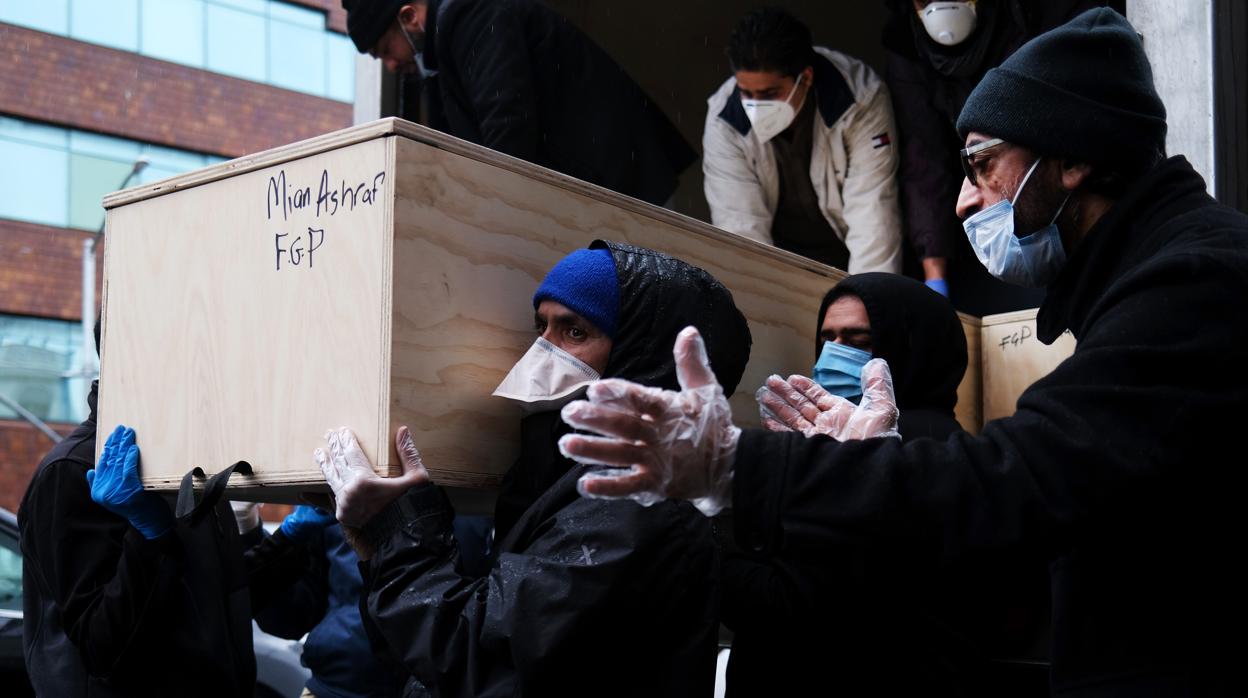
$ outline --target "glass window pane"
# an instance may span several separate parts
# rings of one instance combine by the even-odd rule
[[[0,22],[10,23],[60,35],[66,35],[68,31],[68,0],[0,0]]]
[[[324,12],[277,1],[270,1],[269,6],[269,15],[275,22],[284,22],[318,30],[324,30],[326,22],[326,16]]]
[[[66,192],[68,184],[68,155],[66,149],[19,142],[0,137],[0,163],[21,163],[20,167],[8,166],[0,167],[0,204],[0,217],[30,221],[55,226],[64,226],[67,222]]]
[[[208,4],[207,9],[207,57],[206,68],[215,72],[260,82],[266,80],[266,20],[262,16]]]
[[[152,166],[160,167],[180,173],[203,167],[204,161],[202,154],[154,145],[148,144],[144,146],[143,155],[148,159]]]
[[[80,422],[85,413],[85,394],[79,386],[71,388],[71,384],[83,384],[80,380],[68,380],[63,377],[64,373],[77,366],[82,347],[80,323],[5,315],[0,315],[0,390],[37,416],[47,421],[64,422]],[[0,418],[16,416],[5,407],[0,406]]]
[[[74,154],[70,158],[70,226],[88,230],[98,230],[104,219],[104,211],[101,201],[104,195],[118,189],[132,169],[132,163],[91,156]]]
[[[6,138],[33,144],[41,144],[63,149],[67,147],[68,133],[66,129],[46,125],[24,120],[0,116],[0,138]]]
[[[319,95],[325,93],[325,45],[326,37],[324,31],[273,21],[270,25],[269,55],[270,81],[274,85]]]
[[[204,6],[201,0],[150,0],[142,4],[141,52],[149,56],[197,67],[203,67]]]
[[[138,51],[138,0],[72,0],[70,23],[70,36],[79,39],[123,50]]]
[[[232,7],[253,12],[262,16],[267,16],[268,0],[209,0],[210,3],[215,5]]]
[[[155,165],[150,165],[140,173],[137,179],[137,184],[148,184],[173,177],[182,174],[183,170],[173,169]]]
[[[354,78],[355,58],[357,53],[353,44],[349,38],[336,34],[327,34],[328,45],[327,66],[328,86],[327,97],[341,101],[354,102]]]
[[[142,148],[142,144],[130,140],[80,131],[71,131],[69,140],[71,153],[80,154],[85,154],[114,159],[128,163],[133,163],[140,155]]]

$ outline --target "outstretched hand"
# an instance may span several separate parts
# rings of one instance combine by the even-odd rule
[[[673,350],[680,392],[653,388],[618,379],[602,380],[588,387],[587,400],[573,402],[563,408],[562,415],[567,424],[602,436],[573,434],[562,437],[559,443],[562,454],[584,464],[608,466],[582,475],[577,488],[586,497],[631,498],[646,506],[666,498],[690,499],[707,516],[716,514],[729,500],[733,459],[740,430],[733,425],[730,406],[710,367],[703,341],[696,329],[688,326],[678,335]]]

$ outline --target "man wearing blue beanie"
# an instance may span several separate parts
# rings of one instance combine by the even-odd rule
[[[1032,40],[982,79],[958,119],[966,177],[957,207],[969,239],[991,274],[1009,282],[1048,288],[1037,320],[1039,340],[1048,344],[1068,330],[1078,341],[1073,355],[1023,393],[1013,416],[990,422],[977,437],[959,433],[943,441],[870,438],[849,443],[748,429],[741,432],[731,460],[688,445],[730,431],[716,404],[687,417],[701,428],[653,435],[654,448],[627,439],[642,419],[636,411],[611,411],[595,403],[573,403],[566,410],[613,439],[567,438],[564,452],[613,464],[646,461],[621,484],[591,480],[588,495],[671,495],[732,501],[738,537],[760,555],[853,555],[875,550],[940,567],[1030,559],[1049,563],[1052,590],[1050,691],[1057,696],[1248,696],[1248,677],[1240,667],[1248,645],[1248,566],[1242,565],[1244,492],[1248,490],[1248,470],[1233,453],[1248,407],[1248,215],[1216,203],[1186,158],[1163,156],[1167,124],[1141,40],[1122,15],[1098,8]],[[613,385],[613,405],[626,404],[632,393]]]
[[[407,428],[400,428],[395,442],[406,472],[395,478],[378,478],[348,430],[337,430],[330,440],[331,462],[322,451],[316,457],[337,497],[337,515],[363,559],[363,617],[378,650],[394,657],[436,696],[487,696],[706,697],[713,696],[718,627],[717,562],[710,521],[687,502],[636,503],[581,498],[576,485],[587,469],[560,454],[557,440],[571,431],[558,410],[599,377],[621,377],[660,390],[680,387],[671,345],[685,326],[699,327],[715,375],[730,395],[743,374],[750,352],[750,331],[730,292],[707,272],[662,253],[621,243],[599,241],[564,258],[551,269],[534,295],[536,341],[493,393],[524,406],[518,458],[504,478],[495,509],[495,558],[483,574],[466,569],[456,551],[451,506],[442,489],[431,482]],[[499,424],[481,423],[483,438]]]

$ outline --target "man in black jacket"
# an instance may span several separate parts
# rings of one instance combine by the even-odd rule
[[[659,502],[645,509],[628,502],[592,501],[578,496],[577,481],[585,470],[559,454],[556,441],[568,431],[554,404],[569,399],[598,375],[623,376],[650,386],[676,388],[678,375],[668,347],[681,327],[694,322],[703,331],[720,380],[732,392],[749,358],[750,333],[728,290],[706,272],[662,253],[625,244],[598,241],[588,250],[577,250],[554,267],[534,296],[538,339],[494,394],[530,405],[521,425],[520,457],[506,475],[496,508],[496,559],[485,576],[470,574],[462,565],[451,528],[452,509],[441,489],[431,484],[406,428],[399,429],[396,445],[406,472],[401,478],[378,478],[348,434],[345,444],[331,433],[329,455],[318,451],[317,459],[337,497],[336,512],[346,531],[359,527],[352,540],[364,540],[365,620],[388,650],[437,696],[708,696],[713,693],[716,623],[715,554],[709,521],[686,502]],[[608,657],[622,664],[605,666]]]
[[[991,422],[977,438],[959,433],[944,441],[871,439],[849,443],[755,431],[740,433],[725,419],[706,421],[683,439],[660,441],[680,420],[659,419],[690,399],[680,394],[658,398],[606,381],[564,409],[565,420],[613,436],[606,442],[565,436],[563,451],[581,460],[640,466],[626,477],[584,483],[590,494],[620,496],[641,491],[732,500],[739,539],[762,555],[828,553],[859,545],[885,551],[916,545],[947,562],[1014,551],[1049,559],[1053,590],[1051,691],[1056,695],[1245,695],[1248,683],[1238,666],[1244,654],[1248,579],[1236,552],[1242,548],[1242,498],[1248,475],[1230,452],[1248,409],[1248,370],[1242,351],[1248,335],[1248,216],[1216,203],[1184,157],[1160,160],[1167,125],[1138,34],[1119,14],[1099,8],[1035,39],[986,76],[963,108],[958,127],[971,150],[958,210],[1000,277],[1049,286],[1038,320],[1039,338],[1048,343],[1069,329],[1079,341],[1075,354],[1021,395],[1015,416]],[[708,435],[725,435],[735,448],[712,452],[696,447]],[[700,402],[687,412],[686,422],[702,413]],[[596,405],[607,394],[616,411]]]
[[[98,469],[95,462],[97,383],[93,384],[87,400],[91,411],[86,421],[53,448],[41,462],[23,498],[18,515],[23,556],[24,650],[28,673],[37,695],[78,698],[114,696],[226,696],[237,686],[254,686],[255,672],[250,643],[236,649],[244,660],[232,664],[230,648],[216,645],[213,629],[176,626],[176,619],[186,618],[188,607],[213,607],[198,585],[187,583],[188,557],[218,553],[186,548],[172,510],[159,495],[139,489],[136,471],[126,488],[109,487],[100,475],[111,449],[106,447]],[[248,564],[254,607],[261,608],[283,584],[279,580],[293,577],[305,564],[303,551],[290,551]],[[121,488],[130,490],[123,505],[116,494]],[[129,435],[137,467],[138,450]]]
[[[663,205],[676,189],[678,175],[692,163],[697,155],[662,112],[620,66],[569,21],[535,0],[343,0],[349,33],[358,50],[381,59],[388,70],[432,78],[434,89],[428,90],[432,125],[461,138],[654,204]]]

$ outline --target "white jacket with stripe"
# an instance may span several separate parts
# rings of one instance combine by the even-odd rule
[[[876,271],[900,273],[902,233],[897,181],[898,157],[892,107],[887,88],[873,70],[859,60],[822,47],[815,47],[814,92],[818,114],[814,126],[810,176],[822,213],[849,250],[848,273]],[[714,226],[772,245],[771,227],[779,198],[779,174],[772,146],[755,138],[742,106],[734,78],[729,78],[709,99],[703,142],[704,187]]]

